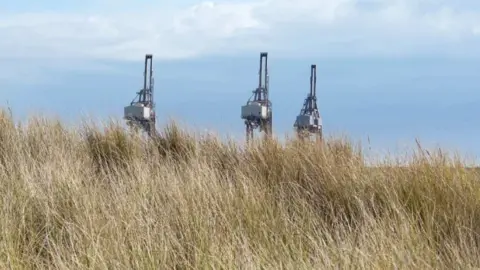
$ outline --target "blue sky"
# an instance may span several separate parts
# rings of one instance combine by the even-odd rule
[[[365,140],[368,135],[377,149],[391,149],[413,141],[416,136],[429,145],[439,144],[447,148],[478,155],[480,151],[479,133],[480,87],[480,2],[461,0],[331,0],[169,1],[90,0],[65,2],[51,1],[4,1],[0,6],[0,98],[5,106],[10,105],[19,119],[39,111],[60,116],[70,122],[87,113],[98,118],[121,117],[123,108],[133,97],[142,84],[142,66],[145,53],[154,53],[157,107],[161,125],[170,116],[196,128],[212,128],[223,134],[244,135],[239,109],[255,88],[259,51],[269,51],[272,99],[275,112],[274,127],[279,134],[288,133],[308,91],[310,64],[317,64],[319,105],[327,134],[344,133],[355,139]]]

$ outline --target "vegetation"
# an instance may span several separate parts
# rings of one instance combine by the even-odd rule
[[[75,130],[66,128],[58,121],[38,118],[17,126],[4,111],[0,116],[0,268],[5,269],[193,269],[328,269],[332,268],[405,269],[467,269],[480,267],[480,185],[478,172],[467,169],[461,160],[438,151],[431,153],[419,148],[405,166],[392,160],[374,168],[366,166],[360,151],[346,141],[330,139],[321,145],[290,141],[282,145],[276,141],[257,142],[247,148],[233,142],[222,142],[214,136],[202,136],[184,132],[172,123],[156,140],[149,140],[123,130],[119,125],[112,123],[105,129],[86,125]]]

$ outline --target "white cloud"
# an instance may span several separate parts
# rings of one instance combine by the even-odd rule
[[[210,54],[224,54],[264,50],[287,55],[300,54],[335,55],[432,53],[457,53],[460,47],[465,54],[475,54],[480,32],[480,12],[443,3],[438,0],[252,0],[248,2],[219,2],[205,1],[186,8],[177,8],[156,6],[143,10],[135,9],[127,13],[67,14],[53,12],[49,13],[0,14],[0,58],[72,58],[137,59],[148,52],[154,53],[156,58],[179,58]]]

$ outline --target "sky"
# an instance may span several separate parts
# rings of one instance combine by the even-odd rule
[[[163,0],[122,0],[44,1],[22,0],[12,1],[0,0],[0,99],[3,107],[9,106],[20,119],[39,113],[59,116],[66,121],[76,121],[85,114],[100,118],[122,118],[123,107],[130,102],[142,85],[143,60],[146,53],[153,53],[157,111],[160,126],[169,119],[177,119],[189,127],[213,129],[219,133],[242,137],[244,128],[240,115],[240,106],[247,101],[256,85],[259,52],[268,51],[271,95],[274,108],[274,130],[280,136],[289,132],[308,92],[310,65],[317,64],[318,103],[327,136],[342,134],[365,143],[368,138],[377,151],[393,150],[406,144],[412,144],[416,138],[427,145],[442,147],[473,155],[480,155],[479,127],[480,99],[480,75],[480,2],[471,0],[234,0],[227,1]]]

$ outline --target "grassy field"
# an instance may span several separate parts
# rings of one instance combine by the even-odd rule
[[[480,178],[477,172],[467,169],[461,161],[438,151],[433,153],[418,149],[405,167],[390,161],[374,169],[364,165],[363,155],[346,141],[332,139],[319,146],[290,140],[285,146],[273,141],[259,142],[245,149],[234,142],[225,143],[214,137],[188,134],[171,124],[156,140],[147,140],[126,132],[114,123],[105,129],[89,126],[67,129],[57,121],[45,119],[33,119],[21,125],[15,124],[5,112],[0,117],[0,269],[295,269],[470,269],[480,267]]]

